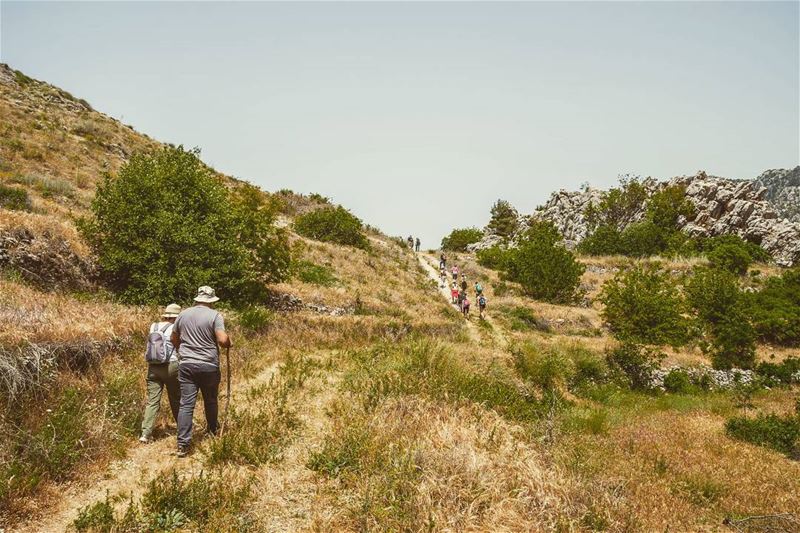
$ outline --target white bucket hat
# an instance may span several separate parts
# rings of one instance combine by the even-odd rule
[[[181,310],[181,306],[175,303],[171,303],[166,307],[162,316],[164,318],[175,318],[180,314]]]
[[[208,286],[202,286],[198,288],[197,295],[194,299],[194,301],[204,303],[212,303],[218,301],[220,298],[216,297],[214,289]]]

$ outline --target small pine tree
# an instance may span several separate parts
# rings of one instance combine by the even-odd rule
[[[498,199],[491,209],[491,218],[487,226],[488,230],[492,233],[506,239],[510,239],[516,232],[519,228],[518,213],[516,209],[507,201]]]

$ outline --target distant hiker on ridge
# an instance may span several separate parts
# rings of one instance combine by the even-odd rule
[[[419,253],[420,249],[421,242],[419,238],[420,237],[417,237],[415,243],[415,251]]]
[[[178,457],[184,457],[188,454],[192,435],[192,421],[198,390],[202,393],[208,434],[215,435],[218,427],[218,388],[221,378],[219,362],[219,347],[231,348],[232,343],[226,332],[222,315],[211,307],[219,299],[212,288],[207,286],[201,286],[194,300],[197,304],[180,313],[175,322],[171,338],[174,345],[179,353],[179,379],[181,395],[178,423]]]
[[[148,363],[148,367],[146,379],[147,389],[147,402],[143,417],[141,434],[139,441],[146,444],[152,442],[152,433],[159,410],[162,396],[163,388],[166,387],[171,411],[177,425],[180,400],[180,387],[178,381],[178,359],[176,350],[171,341],[174,321],[181,311],[181,307],[174,303],[167,306],[162,316],[162,321],[152,323],[150,327],[145,358]]]
[[[441,253],[440,258],[440,269],[446,269],[446,257],[444,253]]]
[[[409,249],[413,250],[414,245],[414,241],[412,236],[408,236],[407,241]]]

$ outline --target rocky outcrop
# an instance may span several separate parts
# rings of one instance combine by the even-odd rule
[[[682,230],[693,237],[706,237],[733,234],[759,244],[764,249],[771,254],[778,265],[791,266],[800,262],[800,224],[779,217],[773,206],[766,198],[766,189],[753,180],[736,180],[707,176],[703,171],[696,175],[675,178],[668,183],[684,185],[686,189],[686,195],[694,204],[698,212],[693,221],[683,221]]]
[[[800,263],[800,222],[784,217],[784,213],[791,213],[791,207],[800,212],[800,166],[792,170],[774,170],[766,172],[754,180],[736,180],[710,176],[701,171],[694,175],[677,177],[665,182],[648,179],[643,184],[652,192],[670,185],[681,185],[685,187],[687,197],[696,206],[696,216],[691,220],[678,220],[681,230],[695,237],[709,237],[732,234],[756,243],[770,253],[779,265],[790,266]],[[598,203],[604,192],[597,189],[585,188],[579,191],[561,190],[552,194],[549,200],[532,214],[530,218],[551,221],[563,236],[566,247],[573,247],[589,234],[589,226],[584,214],[589,205]],[[501,240],[487,231],[485,238],[469,247],[472,251],[488,248]],[[645,214],[646,203],[639,211],[631,215],[627,223],[640,221]],[[776,198],[784,204],[782,209],[773,203]]]
[[[780,218],[784,218],[793,222],[800,222],[800,165],[792,169],[777,169],[767,170],[755,179],[756,184],[766,190],[764,198],[772,204]]]
[[[87,290],[92,288],[97,276],[97,266],[76,254],[67,242],[52,235],[36,235],[25,227],[19,227],[11,230],[0,231],[0,268],[9,268],[17,272],[25,280],[43,289],[52,290],[63,288],[77,290]]]

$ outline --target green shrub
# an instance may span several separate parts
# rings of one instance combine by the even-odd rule
[[[12,210],[30,211],[32,208],[32,204],[28,194],[24,189],[4,185],[0,183],[0,208]]]
[[[609,367],[613,370],[622,374],[630,387],[639,390],[646,390],[652,387],[652,373],[657,369],[664,358],[664,354],[654,349],[630,343],[625,343],[606,353],[606,360]]]
[[[742,247],[731,244],[721,244],[707,254],[708,260],[712,266],[741,276],[747,272],[752,260],[748,252]]]
[[[333,272],[331,268],[322,265],[318,265],[308,261],[300,260],[292,264],[293,275],[299,280],[305,283],[329,287],[335,285],[339,281]]]
[[[755,418],[739,417],[734,417],[727,420],[725,427],[728,435],[739,440],[767,447],[788,455],[796,457],[800,454],[800,418],[796,416],[787,416],[783,417],[773,414],[761,414]]]
[[[746,240],[736,235],[722,235],[699,240],[699,245],[701,249],[707,253],[713,252],[718,246],[729,245],[744,250],[750,257],[751,262],[755,262],[770,263],[772,259],[768,252],[755,243]]]
[[[506,278],[521,285],[523,293],[534,298],[556,303],[564,303],[574,301],[578,295],[578,288],[585,266],[576,260],[574,254],[559,244],[560,236],[552,223],[538,222],[531,225],[519,238],[518,247],[508,250],[507,259],[503,264],[503,273]]]
[[[686,190],[685,186],[679,185],[669,185],[654,193],[650,197],[647,203],[646,218],[656,226],[669,233],[677,230],[678,223],[681,218],[691,220],[694,218],[696,211],[693,202],[686,197]]]
[[[294,224],[295,231],[301,235],[318,241],[334,243],[364,249],[369,248],[369,242],[363,231],[363,225],[360,219],[341,206],[325,207],[311,211],[296,218]]]
[[[664,378],[664,387],[668,392],[686,394],[694,392],[698,389],[693,383],[689,375],[685,370],[679,369],[672,369]]]
[[[642,265],[618,273],[615,277],[604,284],[599,299],[603,304],[602,317],[615,336],[621,340],[635,343],[680,346],[688,340],[688,322],[682,315],[685,305],[677,286],[667,273],[652,265]]]
[[[106,502],[99,502],[82,510],[73,525],[78,531],[95,531],[97,527],[101,531],[170,531],[174,530],[189,531],[258,531],[258,523],[247,507],[252,495],[251,481],[243,482],[217,471],[181,476],[174,471],[157,476],[149,483],[147,490],[138,502],[131,501],[121,517],[114,516],[112,501],[106,498]]]
[[[589,204],[584,214],[589,226],[593,229],[603,225],[618,228],[626,227],[640,212],[648,197],[648,192],[642,181],[637,177],[620,177],[620,186],[601,193],[600,200],[595,204]]]
[[[93,504],[80,508],[77,517],[72,524],[75,530],[80,533],[87,532],[111,533],[117,524],[114,511],[114,500],[107,495],[105,499],[98,501]]]
[[[723,369],[735,367],[744,368],[751,368],[755,361],[755,332],[749,320],[746,302],[733,274],[720,269],[699,267],[695,269],[685,288],[689,304],[698,316],[703,334],[702,349],[710,355],[715,368]]]
[[[619,239],[620,252],[629,257],[647,257],[660,254],[666,247],[665,230],[654,223],[650,221],[646,220],[638,223],[631,224],[624,229],[620,235]]]
[[[241,311],[239,315],[239,324],[247,333],[264,333],[274,323],[276,316],[274,312],[267,308],[260,306],[249,306]]]
[[[535,386],[545,390],[551,391],[564,386],[571,380],[575,372],[574,365],[571,360],[558,350],[544,348],[535,344],[527,343],[517,348],[513,352],[515,367],[520,376]]]
[[[510,328],[515,331],[535,330],[545,332],[551,332],[550,324],[545,319],[538,317],[529,308],[518,306],[508,309],[505,313],[510,320]]]
[[[497,200],[491,209],[491,217],[487,227],[490,232],[505,239],[511,238],[519,228],[518,213],[516,209],[508,202],[504,200]]]
[[[251,186],[242,186],[229,193],[218,177],[199,160],[197,151],[186,151],[181,147],[166,147],[152,155],[134,155],[120,170],[118,176],[106,175],[92,203],[92,218],[81,220],[80,229],[95,253],[107,284],[123,301],[133,303],[157,303],[188,300],[200,285],[211,285],[221,297],[233,302],[256,301],[264,297],[264,283],[283,279],[288,272],[289,256],[284,233],[274,228],[275,209],[262,193]]]
[[[614,227],[606,225],[603,225],[598,227],[590,234],[582,240],[578,246],[578,251],[583,254],[595,256],[622,254],[621,237],[621,232]]]
[[[457,252],[465,252],[468,245],[480,241],[483,236],[483,232],[479,229],[475,228],[465,228],[452,230],[450,234],[442,239],[441,246],[442,250]]]
[[[506,250],[498,246],[492,246],[492,247],[476,251],[476,256],[478,264],[487,268],[498,270],[502,269],[503,263],[505,260],[506,254]]]
[[[789,384],[800,382],[800,358],[796,357],[788,357],[780,363],[760,362],[755,368],[755,372],[759,375],[769,380],[774,383]]]
[[[762,341],[785,346],[800,346],[800,267],[785,271],[780,277],[770,277],[765,281],[763,290],[746,295],[748,309],[751,316],[756,333]]]

